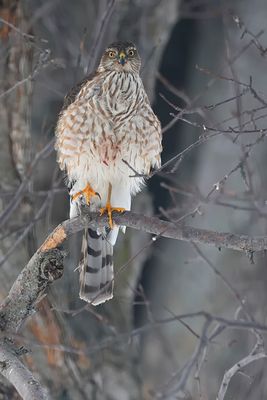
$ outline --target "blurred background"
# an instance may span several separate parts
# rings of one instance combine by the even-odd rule
[[[1,223],[0,264],[1,268],[0,297],[4,298],[19,273],[53,228],[68,217],[69,201],[62,174],[58,168],[53,144],[55,125],[65,96],[69,89],[97,67],[100,55],[107,44],[117,39],[135,41],[142,58],[141,74],[155,112],[161,121],[163,129],[163,163],[183,151],[183,156],[148,181],[146,189],[134,199],[133,208],[138,212],[213,231],[237,233],[253,236],[266,235],[267,163],[266,124],[267,106],[266,73],[267,35],[266,31],[267,9],[265,0],[218,1],[206,0],[0,0],[0,81],[1,85],[0,102],[0,219]],[[115,252],[116,275],[114,300],[96,308],[85,305],[78,297],[78,274],[75,270],[80,254],[80,236],[73,238],[66,247],[68,254],[63,278],[55,282],[48,295],[39,304],[36,312],[24,327],[18,342],[31,351],[23,360],[57,400],[78,399],[116,400],[155,399],[216,399],[223,381],[224,373],[250,354],[255,344],[264,339],[254,330],[235,329],[213,322],[207,332],[203,316],[180,320],[179,315],[202,311],[231,320],[255,320],[266,324],[267,287],[266,254],[250,254],[161,238],[152,243],[149,234],[128,229],[126,235],[121,234]],[[267,362],[263,359],[248,363],[228,381],[225,399],[263,399],[267,397]],[[0,390],[3,399],[18,398],[3,380]],[[218,328],[216,338],[206,342]]]

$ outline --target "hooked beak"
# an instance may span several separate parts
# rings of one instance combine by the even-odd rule
[[[120,52],[119,55],[118,61],[123,67],[127,61],[126,60],[126,54],[124,52]]]

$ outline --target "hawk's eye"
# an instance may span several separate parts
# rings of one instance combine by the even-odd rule
[[[134,49],[130,49],[128,52],[128,56],[133,57],[135,54],[135,50]]]
[[[116,52],[114,51],[109,51],[108,54],[109,58],[115,58],[116,54]]]

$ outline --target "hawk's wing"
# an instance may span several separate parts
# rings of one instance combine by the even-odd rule
[[[63,107],[62,105],[61,113],[66,109],[68,108],[70,104],[72,104],[75,100],[80,91],[85,84],[86,84],[91,80],[97,75],[97,71],[95,71],[93,72],[84,78],[78,83],[73,87],[70,90],[66,95],[64,98]]]
[[[96,230],[90,229],[85,229],[82,247],[82,257],[79,265],[80,273],[80,298],[94,305],[100,304],[112,298],[113,296],[113,281],[114,277],[113,268],[113,244],[108,241],[106,237],[106,234],[100,233]],[[97,72],[95,72],[86,77],[71,89],[65,97],[62,109],[59,118],[63,117],[64,112],[74,103],[82,89],[85,85],[96,77]],[[73,201],[70,196],[70,217],[78,216],[80,211],[78,203]],[[71,190],[76,181],[72,179],[68,176],[66,180],[70,191]]]

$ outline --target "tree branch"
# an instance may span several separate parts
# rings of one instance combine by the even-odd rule
[[[125,226],[159,236],[188,242],[192,242],[200,244],[205,244],[221,248],[226,248],[239,251],[252,252],[267,250],[267,236],[250,237],[246,235],[241,235],[230,233],[224,233],[203,229],[180,225],[174,222],[164,221],[156,217],[150,217],[128,211],[122,214],[114,213],[113,216],[114,222],[119,225]],[[85,210],[82,216],[77,217],[70,220],[66,220],[55,229],[40,248],[43,251],[56,248],[60,245],[73,234],[80,231],[89,225],[94,228],[106,226],[108,222],[106,215],[101,216],[97,213],[90,213]]]
[[[217,400],[224,400],[225,396],[231,380],[235,374],[251,363],[252,363],[260,359],[266,359],[267,355],[266,354],[261,352],[261,353],[254,354],[250,354],[239,361],[235,364],[228,370],[225,372],[222,383],[221,384],[218,395],[216,399]]]
[[[108,221],[106,215],[101,216],[97,213],[90,213],[85,209],[81,216],[65,221],[56,227],[41,246],[23,270],[13,285],[7,297],[0,306],[0,330],[8,332],[17,331],[23,322],[30,314],[33,308],[45,291],[48,285],[56,279],[60,278],[63,273],[63,262],[64,254],[59,248],[70,236],[82,230],[90,225],[94,228],[107,226]],[[190,242],[215,246],[219,248],[223,247],[234,250],[252,252],[267,250],[267,236],[252,237],[229,233],[221,233],[213,231],[186,226],[181,226],[173,222],[164,221],[156,217],[149,217],[131,212],[126,212],[122,214],[114,213],[113,219],[116,224],[125,226],[156,235],[156,238],[163,237]]]
[[[40,300],[48,286],[51,283],[62,276],[63,272],[63,263],[64,253],[56,248],[54,249],[43,252],[39,249],[34,255],[26,266],[22,271],[13,285],[9,293],[0,306],[0,331],[6,333],[16,332],[27,317],[32,314],[35,304]]]
[[[106,226],[109,222],[106,215],[101,216],[97,213],[90,213],[85,206],[81,216],[65,221],[56,227],[37,251],[23,270],[13,285],[9,293],[0,306],[0,330],[4,336],[17,331],[25,320],[32,314],[34,307],[44,294],[49,284],[63,275],[64,252],[58,248],[72,235],[91,225],[93,228]],[[175,222],[164,221],[156,217],[149,217],[131,212],[126,212],[122,214],[114,213],[113,219],[116,224],[129,227],[155,235],[155,238],[164,237],[185,241],[242,251],[251,252],[267,250],[267,237],[252,237],[228,233],[223,233],[186,226],[182,226]],[[0,342],[0,361],[4,359],[13,364],[12,374],[0,365],[0,370],[16,388],[20,394],[23,390],[30,391],[30,385],[26,388],[20,386],[20,382],[25,382],[22,374],[32,375],[21,363],[14,352],[8,353],[4,342]],[[26,397],[22,398],[47,398],[45,397]],[[38,383],[34,384],[38,388]]]
[[[0,331],[3,338],[0,342],[0,371],[16,389],[23,399],[28,400],[42,400],[49,399],[48,393],[33,376],[29,370],[22,364],[18,357],[16,349],[7,344],[5,337],[18,330],[21,325],[26,318],[32,315],[35,305],[41,298],[50,283],[62,276],[63,270],[63,261],[64,253],[56,248],[45,252],[37,251],[23,270],[13,285],[9,293],[0,306]]]
[[[5,340],[0,340],[0,371],[5,378],[14,386],[21,397],[26,400],[48,400],[49,396],[46,389],[42,388],[40,384],[34,377],[31,373],[20,361],[16,352]]]

